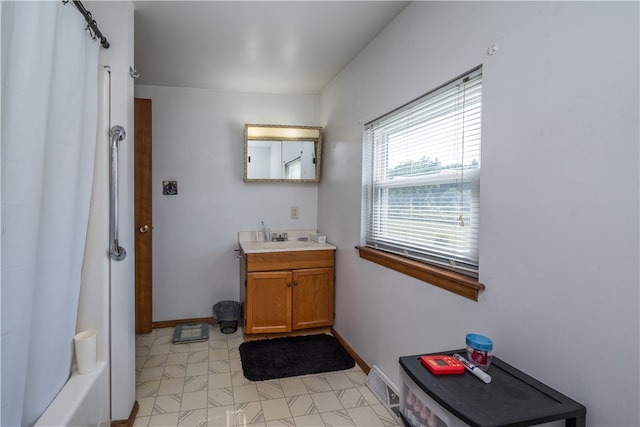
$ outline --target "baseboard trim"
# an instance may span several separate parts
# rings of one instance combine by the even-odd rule
[[[368,375],[371,368],[367,364],[348,344],[340,335],[336,330],[332,328],[331,333],[336,339],[345,349],[347,352],[364,372],[364,373]]]
[[[212,317],[206,317],[202,318],[180,319],[174,320],[160,321],[152,322],[152,328],[154,329],[159,328],[174,327],[178,325],[185,324],[203,323],[207,323],[212,324],[213,320]]]
[[[128,419],[126,420],[112,420],[111,423],[111,427],[131,427],[133,426],[139,409],[139,405],[137,401],[135,401]]]

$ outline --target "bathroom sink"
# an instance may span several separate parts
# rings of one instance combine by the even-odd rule
[[[260,249],[284,249],[299,248],[303,248],[309,246],[309,241],[269,241],[267,242],[258,242],[256,246]]]
[[[309,239],[308,236],[317,230],[284,230],[276,232],[280,234],[288,234],[290,240],[278,241],[256,241],[262,235],[255,231],[238,232],[238,241],[241,250],[245,253],[259,253],[278,252],[301,251],[328,250],[336,250],[335,246],[328,243],[319,243]],[[306,240],[297,240],[302,237]]]

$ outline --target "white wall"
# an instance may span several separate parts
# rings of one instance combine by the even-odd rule
[[[90,1],[85,5],[97,21],[100,29],[111,43],[109,49],[101,49],[100,63],[111,66],[111,125],[122,125],[127,133],[126,139],[119,144],[119,188],[120,192],[119,205],[119,244],[127,250],[127,257],[121,262],[111,262],[111,420],[124,420],[128,419],[135,401],[135,356],[134,313],[134,261],[135,257],[133,235],[133,81],[128,73],[129,66],[134,64],[133,58],[134,34],[133,8],[130,2],[113,1],[97,2]]]
[[[369,365],[377,364],[397,382],[399,356],[462,348],[466,332],[478,332],[494,339],[497,356],[586,405],[589,426],[637,426],[639,394],[639,149],[639,4],[635,2],[531,2],[414,2],[327,87],[321,98],[322,124],[325,128],[324,174],[319,187],[318,226],[337,247],[336,286],[336,329]],[[481,210],[480,280],[487,286],[477,303],[359,258],[354,246],[360,243],[362,124],[375,118],[432,89],[481,63],[484,75]],[[495,42],[499,50],[490,57],[486,49]]]
[[[317,126],[319,121],[319,97],[310,95],[292,96],[248,94],[197,89],[144,86],[135,86],[136,97],[152,99],[153,179],[153,321],[210,317],[213,305],[220,300],[239,300],[239,265],[234,252],[237,247],[237,231],[255,230],[262,219],[272,230],[295,229],[315,229],[317,222],[317,184],[294,184],[248,183],[243,182],[244,123],[285,124]],[[178,180],[178,196],[166,196],[162,194],[162,180]],[[299,220],[290,219],[291,206],[299,206]]]

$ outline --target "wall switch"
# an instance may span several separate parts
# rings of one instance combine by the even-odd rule
[[[291,207],[291,213],[290,215],[291,219],[299,219],[299,209],[296,205],[296,207]]]

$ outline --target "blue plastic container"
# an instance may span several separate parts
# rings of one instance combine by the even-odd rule
[[[491,339],[481,335],[475,334],[466,334],[466,348],[468,359],[469,361],[477,366],[483,371],[487,371],[491,363],[493,355],[493,342]]]

